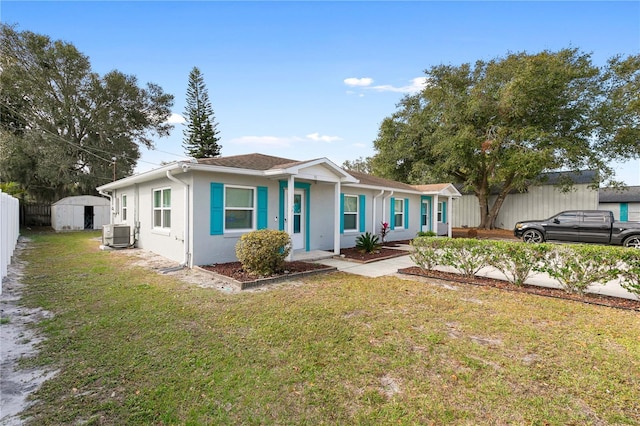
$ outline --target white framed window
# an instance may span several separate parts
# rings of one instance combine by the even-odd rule
[[[153,191],[153,228],[171,228],[171,188],[161,188]]]
[[[444,202],[438,202],[437,215],[437,222],[443,223],[443,220]]]
[[[344,194],[344,208],[343,217],[344,231],[358,231],[359,203],[358,196]]]
[[[224,221],[225,231],[245,231],[255,229],[255,206],[256,205],[255,196],[256,192],[254,187],[234,186],[225,185],[224,206]]]
[[[403,228],[404,226],[404,200],[400,199],[396,199],[395,201],[394,199],[394,227],[397,228]]]
[[[122,221],[126,221],[127,219],[127,195],[125,194],[124,193],[121,197],[121,219]]]

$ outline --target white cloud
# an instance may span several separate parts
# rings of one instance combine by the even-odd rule
[[[369,88],[380,92],[388,92],[409,93],[413,94],[418,92],[422,90],[425,86],[427,81],[427,77],[418,77],[411,80],[411,84],[405,86],[397,87],[390,85],[385,85],[373,86]]]
[[[167,123],[172,124],[180,124],[185,122],[186,121],[184,117],[180,114],[174,113],[172,113],[169,118],[168,117]]]
[[[336,141],[341,140],[341,138],[336,136],[320,135],[318,132],[307,135],[306,134],[306,138],[319,142],[325,142],[330,143]]]
[[[366,77],[362,78],[357,78],[351,77],[353,78],[348,78],[344,79],[344,83],[348,86],[355,87],[365,87],[369,86],[375,81],[371,78]]]
[[[369,78],[348,78],[344,80],[345,84],[353,88],[359,88],[363,90],[371,90],[379,92],[390,92],[414,94],[422,90],[427,84],[427,77],[418,77],[412,79],[408,85],[398,87],[391,85],[381,85],[371,86],[373,79]],[[364,94],[361,92],[357,92],[353,90],[349,90],[345,92],[349,95],[357,95],[363,98]]]
[[[359,148],[366,148],[367,146],[367,144],[363,143],[354,143],[353,146]]]

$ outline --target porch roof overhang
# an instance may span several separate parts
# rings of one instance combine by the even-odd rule
[[[320,158],[314,160],[290,163],[278,166],[264,171],[264,176],[273,178],[294,176],[294,178],[323,182],[334,183],[355,183],[359,181],[350,174],[326,158]]]
[[[426,195],[435,195],[454,198],[459,198],[463,195],[457,190],[453,184],[449,183],[442,183],[440,184],[416,185],[412,186],[417,189],[421,194]]]

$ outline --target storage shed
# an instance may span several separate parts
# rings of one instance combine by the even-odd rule
[[[51,208],[51,221],[53,229],[57,231],[88,230],[102,229],[102,226],[110,222],[110,200],[106,198],[102,197],[86,195],[74,196],[64,198],[54,203]]]

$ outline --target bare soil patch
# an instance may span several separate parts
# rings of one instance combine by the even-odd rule
[[[279,277],[328,268],[324,265],[298,261],[286,262],[285,270],[283,272],[271,275],[267,277],[257,275],[246,270],[242,266],[241,262],[232,262],[219,264],[199,266],[200,268],[217,273],[217,274],[232,278],[241,282],[248,282],[257,280],[263,278],[272,278]]]
[[[452,228],[452,238],[470,238],[487,239],[510,240],[518,240],[514,235],[513,230],[501,229],[495,229],[489,230],[474,228]]]
[[[566,292],[561,289],[550,288],[531,285],[516,286],[506,281],[485,277],[468,277],[455,273],[432,270],[425,270],[417,266],[397,270],[401,274],[433,278],[440,280],[457,282],[481,286],[487,286],[503,290],[540,295],[541,296],[570,300],[586,303],[636,311],[640,311],[640,301],[603,295],[588,293],[581,295]]]

